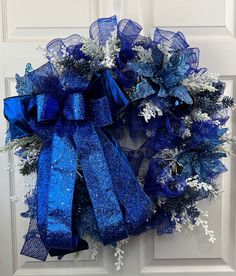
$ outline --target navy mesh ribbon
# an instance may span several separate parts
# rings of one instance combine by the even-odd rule
[[[24,96],[5,99],[5,116],[9,122],[12,139],[26,136],[36,133],[41,133],[38,129],[42,128],[42,133],[45,127],[51,129],[48,135],[43,135],[44,144],[40,154],[38,165],[37,194],[37,200],[38,208],[37,217],[38,231],[47,251],[53,256],[81,250],[86,248],[86,244],[82,243],[74,227],[73,214],[73,198],[77,164],[78,159],[82,168],[95,214],[101,238],[104,244],[110,244],[127,237],[128,233],[133,233],[152,213],[152,205],[150,200],[144,192],[134,175],[124,155],[114,142],[105,134],[101,128],[112,123],[112,110],[107,96],[92,100],[87,100],[85,105],[83,93],[73,93],[71,94],[57,94],[53,95],[41,94],[34,96]],[[119,98],[117,93],[121,93],[109,77],[108,73],[103,74],[110,84],[103,88],[107,90],[105,94],[111,93],[115,86],[114,98],[115,102]],[[120,108],[124,107],[125,103],[123,97],[123,107],[119,99]],[[30,248],[28,239],[26,248]],[[36,123],[32,124],[35,119]]]

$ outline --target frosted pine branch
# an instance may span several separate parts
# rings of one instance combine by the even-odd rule
[[[145,103],[143,107],[141,113],[140,111],[139,116],[143,116],[146,122],[148,122],[151,118],[155,118],[157,116],[162,116],[163,114],[162,110],[156,105],[151,101],[149,101]]]
[[[118,31],[114,30],[111,35],[111,36],[106,42],[105,47],[102,48],[103,53],[103,57],[102,66],[110,68],[114,66],[115,66],[115,59],[117,55],[120,50],[119,43],[119,41],[117,37],[117,32]]]
[[[198,175],[195,176],[190,178],[189,177],[186,181],[188,186],[197,190],[203,190],[207,192],[210,192],[215,198],[218,195],[219,191],[215,189],[212,185],[213,184],[203,182],[199,182]]]
[[[65,69],[63,65],[61,63],[65,60],[71,58],[72,61],[72,58],[67,51],[66,47],[63,45],[62,44],[61,49],[62,55],[60,56],[59,57],[57,52],[50,51],[46,51],[44,55],[46,57],[47,57],[54,67],[59,74],[61,74],[64,70]]]
[[[206,72],[203,73],[195,73],[188,76],[188,78],[184,79],[182,83],[185,87],[187,87],[191,94],[196,94],[203,91],[209,91],[213,92],[217,90],[216,89],[212,84],[218,82],[219,79],[217,74]]]
[[[168,60],[171,55],[172,51],[173,51],[172,46],[172,40],[171,40],[164,42],[160,44],[158,44],[158,46],[159,50],[160,50],[164,53],[166,61],[167,60]]]
[[[175,223],[175,231],[179,233],[181,232],[182,228],[181,219],[177,217],[175,212],[173,212],[171,217],[171,221]]]
[[[28,136],[30,137],[25,137],[18,139],[13,140],[6,144],[5,146],[1,147],[0,148],[0,152],[5,152],[10,151],[14,149],[15,150],[22,148],[24,148],[26,153],[30,152],[37,149],[37,152],[39,152],[42,146],[42,141],[36,136]]]
[[[91,256],[92,260],[94,260],[98,253],[99,246],[99,242],[94,240],[93,239],[92,247],[90,251],[91,252]]]
[[[83,45],[81,51],[87,56],[89,56],[94,59],[98,60],[102,60],[104,56],[103,50],[102,49],[97,42],[89,38],[84,38],[82,39]]]
[[[119,240],[116,244],[118,245],[115,247],[115,251],[114,256],[116,260],[116,262],[114,264],[116,268],[117,272],[118,271],[120,270],[122,266],[124,266],[123,260],[124,250],[121,249],[123,245],[127,244],[128,242],[128,238],[120,241]]]
[[[209,228],[207,220],[206,220],[201,217],[208,217],[208,213],[203,211],[198,208],[197,207],[198,210],[201,214],[201,216],[195,218],[194,222],[190,219],[187,213],[187,211],[184,211],[181,216],[182,217],[177,217],[175,213],[173,211],[171,219],[174,223],[175,221],[175,229],[179,234],[182,230],[183,225],[186,225],[190,230],[194,230],[195,227],[201,227],[204,231],[205,235],[208,236],[208,240],[210,243],[214,243],[216,240],[213,230],[209,230]]]
[[[141,46],[136,46],[132,49],[137,52],[137,57],[140,62],[147,63],[153,62],[151,49],[145,49]]]
[[[208,114],[207,113],[203,113],[201,110],[193,110],[191,114],[191,117],[193,121],[206,121],[210,120],[210,118]]]
[[[209,237],[208,241],[212,243],[213,244],[216,240],[214,233],[214,231],[213,230],[209,230],[208,221],[203,219],[200,217],[196,218],[195,226],[196,225],[198,227],[202,227],[203,231],[204,229],[205,235]],[[205,213],[199,209],[201,211],[202,215],[208,217],[208,213],[206,211]]]
[[[182,134],[182,138],[185,139],[186,139],[191,137],[191,133],[190,129],[186,128],[184,132]]]

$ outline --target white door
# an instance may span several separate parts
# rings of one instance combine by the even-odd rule
[[[227,94],[236,96],[236,5],[234,0],[82,0],[1,0],[0,23],[0,91],[1,103],[4,98],[15,94],[15,84],[14,77],[15,73],[23,74],[25,64],[30,61],[35,68],[44,62],[42,56],[36,49],[39,44],[44,45],[48,41],[56,37],[64,37],[73,33],[88,34],[88,27],[97,17],[107,17],[115,14],[120,18],[130,18],[141,24],[144,28],[144,34],[152,32],[156,26],[163,28],[183,31],[191,45],[201,49],[200,65],[209,68],[209,70],[220,74],[227,84]],[[22,178],[14,167],[14,160],[12,155],[0,154],[0,276],[23,275],[32,276],[61,275],[65,276],[76,275],[121,275],[125,276],[138,275],[185,275],[190,276],[199,275],[203,276],[218,275],[236,275],[235,265],[236,261],[235,247],[236,243],[235,226],[236,211],[235,188],[236,172],[234,168],[235,156],[227,160],[229,171],[223,175],[221,180],[224,192],[215,202],[201,204],[203,209],[209,209],[209,227],[215,231],[216,241],[213,245],[208,243],[203,230],[198,230],[184,232],[179,235],[157,237],[154,233],[150,232],[140,237],[130,239],[129,243],[124,248],[125,252],[124,256],[125,266],[117,273],[113,264],[113,255],[114,251],[110,248],[100,249],[99,254],[94,260],[91,253],[84,252],[75,260],[75,256],[68,256],[60,262],[53,258],[44,263],[20,255],[20,250],[23,243],[23,236],[27,229],[27,220],[20,217],[20,212],[25,211],[24,203],[10,202],[10,196],[23,194],[24,185],[34,180]],[[0,140],[3,145],[7,124],[2,115],[2,104],[0,104],[1,121],[0,134]],[[236,119],[234,115],[231,121],[232,133],[236,134]]]

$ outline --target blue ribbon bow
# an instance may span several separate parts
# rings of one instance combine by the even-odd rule
[[[103,131],[102,127],[112,124],[112,114],[123,108],[129,103],[113,79],[110,72],[106,70],[95,81],[100,84],[99,91],[95,91],[99,98],[94,100],[89,99],[85,100],[84,94],[79,92],[50,94],[45,93],[32,96],[20,96],[5,99],[4,112],[9,124],[11,138],[14,139],[36,134],[41,136],[44,142],[38,161],[37,196],[37,217],[38,229],[42,240],[48,252],[61,252],[59,253],[77,251],[80,240],[74,224],[73,196],[78,162],[82,169],[95,215],[101,239],[105,245],[110,244],[127,237],[128,233],[135,233],[136,229],[152,215],[152,203],[141,187],[133,173],[125,156],[114,139],[112,139]]]

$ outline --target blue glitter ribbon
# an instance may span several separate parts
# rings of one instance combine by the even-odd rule
[[[75,251],[80,240],[74,228],[73,217],[73,200],[74,188],[78,159],[84,175],[94,211],[101,238],[104,244],[110,244],[127,237],[128,233],[134,233],[136,229],[152,215],[152,203],[141,187],[133,173],[125,156],[114,140],[106,135],[101,127],[112,124],[112,111],[110,106],[114,107],[115,113],[117,112],[116,102],[121,110],[128,102],[111,77],[107,70],[100,78],[105,96],[99,95],[99,99],[85,101],[82,93],[63,94],[59,93],[55,95],[41,94],[34,96],[24,96],[5,99],[5,116],[9,121],[11,137],[13,139],[27,136],[36,133],[43,133],[44,144],[39,157],[38,168],[37,190],[38,206],[37,220],[39,232],[42,240],[49,252],[54,252]],[[45,136],[44,129],[50,129]]]

